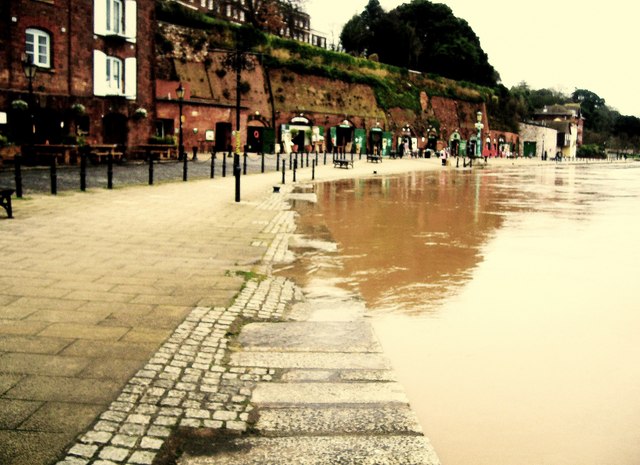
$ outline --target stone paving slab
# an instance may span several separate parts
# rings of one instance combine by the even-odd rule
[[[383,356],[379,354],[361,353],[351,353],[348,358],[341,353],[312,353],[278,352],[256,352],[245,351],[230,354],[230,366],[246,366],[267,367],[283,369],[295,368],[314,369],[351,369],[382,370],[391,368],[389,361]]]
[[[421,434],[422,430],[414,413],[408,405],[397,406],[373,407],[363,408],[359,407],[347,408],[326,407],[322,408],[305,407],[283,408],[261,408],[255,428],[260,434],[279,436],[295,434],[310,435],[371,434]]]
[[[232,440],[220,451],[213,450],[206,456],[200,456],[187,453],[177,461],[178,465],[281,465],[287,463],[299,465],[431,465],[437,462],[437,458],[429,451],[433,450],[424,436],[402,436],[386,435],[382,436],[295,437],[275,438],[240,438]]]
[[[260,383],[253,392],[252,401],[261,406],[315,405],[320,404],[334,405],[385,404],[408,404],[408,399],[402,387],[397,383],[350,383],[346,382],[338,383]]]
[[[381,352],[381,347],[374,335],[371,326],[360,321],[352,322],[294,322],[272,323],[255,323],[244,326],[240,335],[238,342],[244,350],[255,351],[289,351],[312,352],[316,351],[331,352]]]

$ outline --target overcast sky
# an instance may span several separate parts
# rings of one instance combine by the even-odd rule
[[[640,116],[640,67],[638,53],[640,42],[640,3],[633,0],[610,0],[598,2],[587,2],[576,0],[538,0],[534,2],[522,2],[511,0],[435,0],[449,6],[455,15],[466,20],[480,39],[482,48],[489,55],[489,61],[499,73],[503,84],[510,87],[524,80],[533,88],[553,88],[569,94],[576,88],[585,88],[605,99],[608,105],[627,115]],[[311,16],[311,27],[325,33],[330,43],[333,35],[337,43],[343,25],[355,14],[360,14],[369,0],[306,0],[305,9]],[[409,0],[379,0],[384,10],[388,11]]]

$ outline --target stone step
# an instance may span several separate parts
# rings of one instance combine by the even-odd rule
[[[245,350],[254,351],[268,351],[323,352],[381,352],[381,348],[374,334],[371,325],[362,321],[357,322],[295,322],[273,323],[252,323],[243,327],[238,340],[239,345]]]
[[[414,413],[409,406],[372,406],[370,407],[351,407],[343,408],[329,407],[261,408],[258,412],[258,420],[255,426],[257,432],[266,436],[363,434],[422,434],[422,429]]]
[[[289,369],[360,370],[391,370],[390,362],[381,354],[375,353],[317,353],[295,352],[268,352],[242,351],[233,353],[229,362],[231,366],[248,367],[258,367],[280,369]]]
[[[252,402],[259,407],[270,406],[338,405],[387,404],[408,404],[408,400],[402,386],[398,383],[393,382],[353,383],[346,382],[334,383],[290,383],[271,382],[267,383],[260,383],[255,389],[252,396]]]
[[[438,465],[439,461],[427,439],[423,436],[407,435],[389,435],[373,436],[316,436],[272,438],[256,437],[237,438],[226,441],[223,447],[214,447],[204,455],[196,455],[192,452],[186,451],[177,462],[178,465],[281,465],[285,464],[306,465]]]

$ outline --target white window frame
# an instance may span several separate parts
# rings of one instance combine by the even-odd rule
[[[123,0],[106,0],[105,4],[106,8],[105,13],[105,29],[108,34],[120,35],[124,35],[125,26],[124,23],[124,12],[125,4]]]
[[[131,100],[135,100],[137,95],[137,61],[135,57],[131,57],[123,59],[116,57],[107,55],[103,52],[99,50],[94,50],[93,79],[94,96],[121,96]]]
[[[40,67],[47,68],[51,68],[51,35],[44,30],[33,28],[28,28],[25,32],[25,45],[26,55],[31,58],[33,64]]]
[[[105,63],[105,84],[108,95],[124,95],[124,65],[123,60],[112,56],[106,56]]]
[[[137,4],[136,0],[94,0],[94,33],[101,36],[114,35],[124,37],[127,41],[135,43],[137,34]]]

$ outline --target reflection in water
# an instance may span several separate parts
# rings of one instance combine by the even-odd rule
[[[491,171],[423,173],[317,185],[318,206],[299,206],[301,233],[338,244],[338,251],[300,248],[300,260],[287,273],[303,285],[313,282],[337,282],[364,297],[387,353],[444,465],[604,464],[633,465],[640,463],[640,352],[640,310],[636,296],[640,229],[640,166],[597,166],[584,167],[562,166]]]
[[[369,306],[377,309],[420,313],[434,308],[441,299],[451,294],[469,278],[469,271],[480,261],[479,248],[500,224],[501,216],[482,211],[493,209],[497,199],[490,189],[486,189],[477,181],[475,172],[457,177],[454,172],[412,174],[405,177],[387,177],[343,181],[319,185],[316,190],[324,221],[334,239],[340,246],[345,276],[357,279],[358,290]]]

